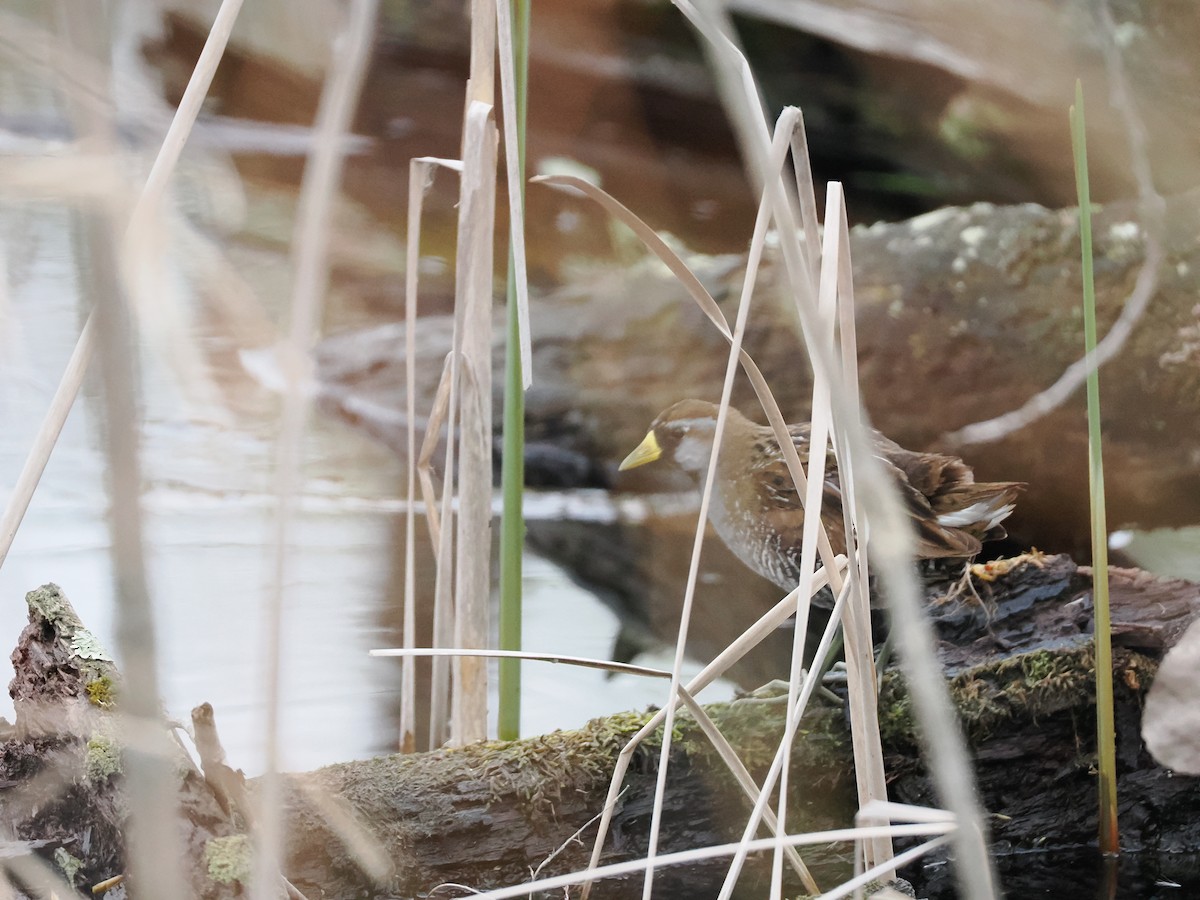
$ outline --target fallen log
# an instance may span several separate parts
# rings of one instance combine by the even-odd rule
[[[905,222],[855,229],[851,236],[861,392],[873,426],[914,451],[934,446],[947,433],[1015,408],[1052,383],[1083,351],[1076,211],[979,205],[939,211]],[[534,383],[526,398],[529,484],[548,487],[611,486],[616,465],[641,438],[654,415],[682,397],[718,397],[728,345],[657,261],[616,271],[602,270],[584,282],[536,297],[532,329]],[[1200,348],[1196,303],[1200,255],[1194,237],[1200,217],[1200,191],[1170,200],[1164,242],[1166,258],[1151,305],[1121,354],[1103,368],[1108,512],[1114,527],[1174,527],[1200,521],[1200,458],[1195,455],[1200,409],[1196,377]],[[1081,398],[998,442],[956,448],[982,480],[1020,480],[1030,485],[1006,527],[1019,544],[1086,556],[1088,498],[1086,423]],[[397,324],[332,336],[318,347],[321,407],[404,453],[405,327]],[[806,416],[812,381],[780,266],[767,260],[745,340],[790,422]],[[1144,261],[1145,237],[1134,209],[1114,204],[1095,215],[1097,307],[1102,331],[1118,316]],[[418,410],[427,415],[450,343],[452,319],[433,315],[417,323]],[[732,321],[744,266],[743,257],[686,257]],[[692,490],[690,483],[650,467],[621,476],[622,491]],[[759,407],[744,379],[735,386],[734,403],[753,416]]]
[[[484,888],[579,868],[585,861],[614,763],[624,743],[646,720],[646,714],[630,713],[595,721],[579,731],[341,764],[285,779],[286,877],[305,896],[410,897],[449,883]],[[969,742],[997,856],[1016,858],[1092,843],[1095,831],[1094,717],[1090,573],[1063,557],[1029,556],[977,573],[978,596],[930,597],[942,663]],[[108,661],[94,659],[60,593],[49,586],[29,594],[31,623],[21,637],[13,688],[18,714],[0,750],[11,789],[0,795],[0,814],[34,855],[54,862],[63,847],[77,860],[76,883],[124,871],[120,768],[107,769],[103,780],[87,780],[87,739],[107,713],[91,698],[112,699],[96,683],[119,685]],[[1178,776],[1154,763],[1140,742],[1140,703],[1165,648],[1200,614],[1200,586],[1119,569],[1112,578],[1122,832],[1126,848],[1159,853],[1200,847],[1200,778]],[[661,847],[664,851],[737,839],[748,805],[690,716],[679,716],[673,748]],[[854,796],[846,721],[840,706],[816,706],[806,715],[793,759],[793,830],[848,825]],[[230,815],[207,779],[190,763],[180,766],[181,815],[196,838],[187,871],[200,896],[229,896],[230,886],[213,883],[211,858],[205,866],[204,843],[244,833],[245,819]],[[891,671],[881,694],[881,717],[893,799],[936,804],[924,772],[904,682]],[[637,857],[645,851],[660,737],[636,749],[605,850],[605,862]],[[783,703],[760,698],[707,707],[756,779],[765,771],[782,730]],[[712,894],[722,865],[667,868],[657,878],[665,897]],[[849,869],[848,847],[838,846],[809,858],[819,879],[831,884]],[[601,882],[600,897],[628,897],[638,878]],[[761,887],[762,861],[754,861],[746,875],[748,891]],[[56,596],[56,613],[46,615],[47,595]],[[100,677],[89,667],[102,661]]]

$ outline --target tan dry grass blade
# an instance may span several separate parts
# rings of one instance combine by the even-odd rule
[[[653,809],[649,834],[643,898],[649,900],[652,894],[654,867],[672,739],[674,717],[679,696],[680,676],[686,646],[704,536],[733,384],[738,368],[753,295],[753,287],[770,217],[765,194],[755,224],[754,238],[751,243],[746,274],[730,341],[730,347],[714,431],[713,447],[702,489],[700,507],[680,619],[672,674],[671,693],[668,700]],[[777,128],[771,150],[772,162],[782,167],[790,137],[790,124],[782,121]],[[797,616],[807,618],[810,594],[806,594],[803,583],[797,594]],[[815,528],[822,530],[819,517],[811,517]],[[776,406],[768,386],[766,393],[771,405]],[[830,549],[825,559],[832,560]]]
[[[804,504],[805,512],[801,552],[799,590],[803,596],[808,590],[816,560],[817,531],[820,527],[831,420],[829,386],[819,370],[814,372],[807,476],[808,480]],[[782,748],[777,817],[786,823],[791,751],[799,715],[794,714],[804,680],[803,659],[807,634],[808,614],[806,609],[798,613],[794,633],[788,697],[788,710]],[[832,341],[836,283],[828,274],[829,266],[821,269],[820,285],[822,334],[817,339]],[[771,889],[771,900],[780,900],[782,893],[782,861],[778,849],[773,859]],[[804,223],[815,233],[816,222]],[[732,889],[733,881],[726,881],[727,888]]]
[[[956,872],[961,893],[972,900],[994,897],[994,880],[972,773],[957,727],[942,675],[937,666],[930,627],[923,615],[917,583],[911,565],[914,548],[912,532],[895,491],[872,454],[860,412],[852,408],[842,390],[833,392],[834,416],[847,434],[843,449],[855,466],[865,513],[874,524],[877,573],[885,579],[893,615],[894,631],[903,649],[902,659],[941,802],[953,811],[961,827],[955,832]],[[813,338],[819,331],[810,289],[811,277],[784,192],[774,178],[762,179],[779,226],[780,246],[813,368],[823,370],[834,385],[838,380],[831,349]],[[686,0],[672,0],[711,44],[718,82],[742,85],[744,99],[739,110],[757,119],[751,164],[755,172],[768,172],[767,128],[753,76],[743,56],[721,34],[718,26]]]
[[[899,838],[950,835],[957,829],[953,822],[941,822],[848,828],[776,838],[759,839],[751,842],[748,848],[749,852],[763,852],[772,850],[779,842],[795,847],[858,841],[883,833]],[[572,885],[583,884],[586,878],[600,879],[632,874],[645,870],[649,863],[645,858],[601,866],[593,872],[575,872],[497,889],[473,893],[473,900],[509,900],[538,893],[557,892]],[[656,865],[662,868],[673,865],[681,865],[729,856],[738,849],[739,844],[729,843],[664,854],[658,859]]]
[[[479,648],[487,646],[490,590],[492,459],[492,386],[491,339],[497,136],[492,106],[474,100],[468,108],[459,210],[456,277],[456,314],[460,316],[461,363],[458,368],[460,400],[459,518],[456,545],[454,643],[458,647]],[[480,659],[459,657],[455,662],[451,712],[453,742],[463,744],[487,738],[487,667]]]
[[[853,461],[842,475],[843,508],[853,568],[851,580],[854,588],[850,594],[843,623],[852,737],[860,808],[874,801],[887,801],[886,781],[878,721],[877,677],[874,662],[866,572],[869,558],[864,538],[871,528],[854,500]],[[821,276],[821,309],[827,330],[826,335],[832,346],[834,319],[853,327],[853,296],[850,270],[848,233],[844,199],[839,183],[831,183],[827,190],[823,261]],[[852,330],[848,344],[845,333],[837,354],[842,361],[841,374],[851,408],[858,409],[861,405],[857,390],[857,363]],[[894,854],[886,838],[864,843],[866,865],[871,868],[886,864]],[[835,431],[835,444],[842,442]]]
[[[741,634],[686,685],[686,692],[694,696],[715,680],[791,617],[795,612],[799,590],[789,593]],[[619,755],[611,780],[589,863],[589,871],[596,870],[625,775],[632,760],[633,751],[663,723],[667,714],[663,708],[630,739]],[[822,568],[814,574],[814,590],[819,590],[829,584],[829,574]],[[590,892],[591,879],[583,881],[582,900],[586,900]],[[837,566],[844,567],[846,559],[840,556],[834,561]],[[766,795],[760,797],[756,804],[766,804]],[[771,787],[764,787],[764,794],[769,794]],[[832,627],[827,633],[832,643]]]
[[[817,292],[819,285],[818,267],[822,259],[818,224],[820,220],[817,212],[814,182],[802,111],[797,109],[795,126],[792,137],[791,148],[795,181],[799,203],[800,221],[803,233],[805,255],[808,261],[810,274],[814,277],[813,290]]]
[[[279,771],[279,732],[282,668],[284,586],[288,581],[289,551],[300,483],[301,441],[308,413],[308,398],[304,390],[311,364],[309,353],[316,336],[320,311],[329,281],[328,252],[330,217],[340,181],[347,144],[343,137],[349,131],[366,67],[377,10],[376,0],[354,0],[347,8],[345,23],[317,109],[314,147],[305,168],[300,190],[292,255],[294,266],[290,309],[292,321],[281,361],[285,383],[280,430],[276,444],[275,477],[276,509],[272,581],[265,604],[267,639],[265,656],[267,675],[265,743],[266,769],[262,781],[262,816],[256,857],[252,896],[263,899],[277,895],[282,843],[282,810]]]
[[[410,160],[409,177],[409,201],[407,215],[405,303],[406,337],[406,462],[405,567],[402,615],[402,635],[405,648],[415,646],[415,517],[416,472],[421,469],[421,483],[432,547],[439,547],[438,518],[429,466],[441,422],[435,425],[432,412],[420,460],[416,454],[415,422],[416,414],[416,325],[418,298],[421,225],[424,201],[438,167],[445,167],[461,173],[461,161],[425,157]],[[403,753],[415,750],[416,722],[415,665],[411,657],[402,661],[399,727],[399,748]],[[438,398],[443,396],[441,385],[447,384],[448,366],[439,385]],[[440,672],[434,683],[440,683],[445,691],[446,675]],[[435,408],[441,405],[435,398]]]
[[[573,175],[535,176],[531,182],[578,191],[594,201],[632,230],[639,239],[664,263],[722,335],[731,341],[731,331],[723,314],[712,297],[679,256],[647,225],[629,209],[598,187]],[[743,350],[738,353],[741,364],[766,414],[798,492],[804,497],[806,482],[803,467],[787,432],[787,426],[761,371],[751,357]],[[818,534],[818,551],[823,564],[832,572],[831,587],[840,591],[841,575],[837,566],[829,565],[835,557],[823,527]],[[790,117],[781,121],[793,122],[799,110],[784,110]]]
[[[669,679],[670,675],[668,671],[626,663],[621,663],[595,658],[527,651],[515,651],[492,649],[447,648],[387,648],[368,651],[371,657],[469,657],[503,659],[516,659],[599,669],[615,673],[630,674],[648,677]]]
[[[331,831],[350,852],[357,865],[379,886],[386,886],[393,873],[394,865],[387,849],[371,831],[368,823],[364,823],[353,810],[322,786],[315,784],[303,776],[291,780],[292,786],[314,807]]]
[[[853,460],[848,458],[841,477],[846,532],[851,558],[853,589],[850,594],[844,621],[845,646],[851,723],[860,809],[887,800],[886,776],[879,732],[877,684],[868,590],[869,555],[865,539],[871,527],[860,512],[861,504],[857,503]],[[831,183],[827,189],[823,279],[829,271],[836,296],[836,315],[841,328],[840,355],[844,388],[855,410],[861,408],[858,384],[852,275],[844,197],[839,183]],[[870,868],[885,866],[894,854],[889,838],[881,837],[864,843],[865,863]]]
[[[526,255],[523,193],[520,189],[523,177],[521,170],[518,149],[515,58],[512,37],[513,30],[510,0],[500,0],[496,5],[500,65],[505,157],[510,219],[510,236],[518,312],[519,347],[523,388],[528,390],[532,383],[532,359]]]
[[[2,567],[48,461],[81,386],[95,349],[94,315],[89,315],[74,349],[11,494],[0,522],[0,567]]]
[[[542,177],[534,181],[576,188],[594,199],[629,226],[643,241],[679,278],[696,301],[733,346],[727,374],[730,378],[737,359],[741,360],[767,412],[799,490],[804,491],[805,479],[802,467],[770,390],[757,367],[746,353],[740,350],[735,332],[731,335],[727,324],[715,302],[687,267],[653,231],[624,206],[606,193],[582,180],[568,177]],[[739,313],[739,323],[748,315],[750,297],[765,240],[767,201],[764,197],[751,250]],[[774,172],[781,169],[791,136],[799,116],[798,110],[789,110],[779,121],[771,150],[771,163]],[[819,515],[811,518],[818,537],[817,544],[836,590],[842,589],[840,573],[828,564],[834,557]],[[694,571],[702,532],[698,532],[681,623],[680,645],[686,642],[686,625],[689,615],[689,599],[694,589]],[[593,854],[593,865],[597,861],[608,823],[607,815],[601,822],[600,834]],[[808,597],[802,589],[797,594],[801,599],[798,608],[799,617],[807,621]],[[716,442],[719,447],[727,398],[727,392],[718,416]],[[708,498],[707,482],[697,529],[703,529]],[[657,836],[657,814],[651,824],[651,853]],[[674,703],[667,708],[667,728],[669,734],[674,708]],[[648,874],[646,892],[650,889],[652,877]],[[656,812],[662,800],[659,794]],[[614,778],[614,788],[620,782]]]
[[[108,517],[115,584],[117,651],[124,660],[128,687],[121,704],[133,723],[144,723],[160,714],[154,620],[146,574],[140,495],[142,478],[139,451],[140,423],[135,398],[138,380],[132,330],[124,305],[132,264],[148,265],[135,221],[125,219],[128,200],[122,193],[113,193],[98,209],[84,212],[84,252],[91,254],[81,271],[88,271],[84,292],[94,300],[94,327],[85,327],[74,359],[86,362],[92,337],[100,354],[104,388],[105,450],[112,498]],[[128,747],[128,861],[131,874],[148,894],[169,899],[185,895],[170,749],[164,734],[156,726],[145,747]],[[241,0],[229,0],[222,8],[150,174],[134,206],[135,214],[155,209],[208,88]],[[61,17],[64,47],[80,50],[79,57],[99,56],[108,29],[100,9],[78,3]],[[105,152],[116,146],[116,123],[103,111],[70,95],[67,101],[77,128]],[[115,266],[119,260],[127,265],[124,293]],[[65,402],[78,386],[63,385],[56,398]],[[113,245],[114,236],[125,235],[120,254]],[[82,365],[67,373],[82,376]]]

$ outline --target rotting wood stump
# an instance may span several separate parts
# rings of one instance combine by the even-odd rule
[[[30,618],[12,655],[15,674],[9,688],[14,703],[16,723],[4,725],[0,756],[0,778],[7,789],[0,794],[0,821],[5,822],[6,838],[17,850],[4,862],[10,875],[34,896],[68,896],[108,882],[112,890],[136,892],[136,886],[125,884],[125,819],[129,807],[123,788],[123,726],[117,713],[122,681],[113,661],[81,621],[60,589],[50,583],[26,595]],[[185,857],[178,864],[193,897],[215,900],[240,894],[236,876],[244,871],[248,844],[180,745],[175,764],[180,830]],[[30,855],[15,852],[23,847],[48,864],[39,866]]]
[[[594,721],[582,729],[502,743],[346,763],[286,778],[287,879],[307,897],[409,897],[452,883],[480,889],[582,867],[618,752],[649,714],[628,713]],[[974,758],[997,855],[1091,843],[1095,836],[1094,707],[1092,684],[1090,573],[1063,557],[1028,557],[982,570],[974,596],[930,602],[942,659]],[[11,839],[84,886],[124,870],[119,737],[106,747],[96,738],[117,723],[108,705],[119,700],[119,677],[55,588],[48,586],[29,594],[31,621],[14,656],[17,724],[6,729],[2,755],[10,788],[0,796]],[[1163,852],[1200,847],[1200,778],[1177,776],[1154,763],[1140,742],[1140,703],[1164,651],[1200,611],[1200,586],[1119,569],[1112,576],[1122,832],[1126,848]],[[748,807],[690,715],[678,717],[660,848],[664,851],[737,839]],[[792,830],[845,826],[851,819],[854,795],[847,724],[841,707],[815,706],[804,721],[793,762]],[[233,872],[204,853],[215,839],[235,839],[246,820],[222,796],[181,753],[180,805],[190,839],[187,872],[199,897],[235,896],[239,887],[214,881]],[[893,799],[935,804],[917,749],[919,742],[903,681],[892,671],[881,694],[881,720]],[[637,750],[615,816],[605,862],[638,857],[645,851],[660,736]],[[766,770],[782,730],[783,702],[757,699],[707,707],[756,777]],[[666,869],[655,878],[665,897],[713,894],[722,865]],[[846,871],[849,848],[841,845],[806,858],[829,885]],[[601,882],[599,897],[628,897],[640,879]],[[749,867],[744,886],[752,893],[763,884],[762,860]]]

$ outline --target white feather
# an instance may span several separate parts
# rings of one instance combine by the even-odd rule
[[[994,527],[1011,513],[1015,507],[1011,503],[997,508],[994,504],[1002,498],[995,498],[990,501],[981,501],[963,509],[939,515],[937,519],[938,524],[947,527],[964,527],[979,523],[985,523],[988,529]]]

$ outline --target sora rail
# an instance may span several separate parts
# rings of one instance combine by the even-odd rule
[[[731,406],[728,413],[709,515],[722,540],[744,564],[787,591],[799,582],[804,510],[771,427],[756,425]],[[871,432],[875,453],[898,488],[915,529],[918,559],[968,559],[980,552],[982,542],[1005,537],[1001,523],[1013,510],[1016,496],[1026,485],[1012,482],[976,483],[971,468],[954,456],[908,451],[877,432]],[[706,472],[713,444],[718,406],[701,400],[682,400],[658,415],[642,443],[619,465],[622,471],[662,459],[668,460],[700,482]],[[827,460],[821,514],[835,553],[846,552],[838,465],[831,454]],[[801,461],[807,467],[811,426],[796,423],[788,428]]]

